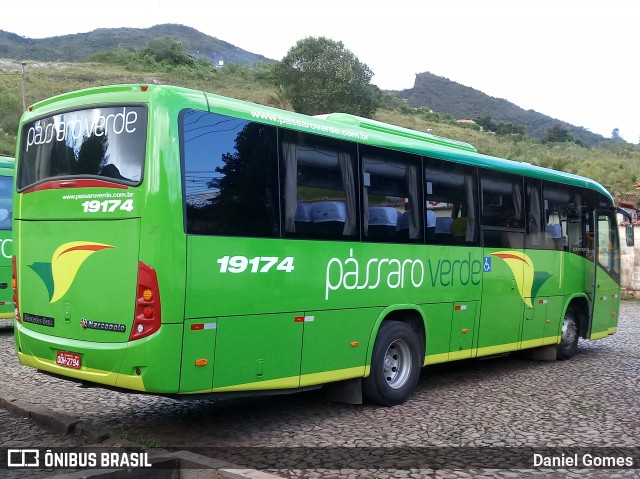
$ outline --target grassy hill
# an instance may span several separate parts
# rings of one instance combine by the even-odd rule
[[[71,62],[81,62],[90,55],[100,52],[113,50],[120,47],[141,48],[148,44],[150,40],[160,37],[169,36],[181,42],[185,51],[198,58],[205,58],[215,63],[219,61],[252,64],[256,62],[273,62],[264,56],[248,52],[228,43],[200,32],[192,28],[175,24],[163,24],[144,29],[128,28],[98,29],[85,33],[73,34],[41,39],[32,39],[19,36],[15,34],[0,30],[0,58],[9,58],[23,60]]]
[[[97,29],[90,32],[39,39],[30,39],[0,30],[0,58],[54,62],[83,62],[94,54],[125,48],[140,50],[152,40],[169,36],[179,42],[185,53],[195,58],[204,58],[215,64],[219,62],[252,65],[257,62],[270,63],[274,61],[239,48],[222,40],[212,37],[190,27],[176,24],[163,24],[144,29],[130,28]],[[525,110],[503,99],[491,97],[479,91],[427,72],[417,74],[413,88],[397,92],[412,108],[425,107],[442,114],[449,114],[457,118],[472,118],[489,115],[493,120],[525,126],[529,137],[540,140],[544,137],[546,130],[558,124],[568,129],[576,140],[585,145],[590,146],[608,140],[600,135],[532,110]]]
[[[607,142],[588,148],[572,143],[555,143],[545,144],[516,135],[502,136],[484,132],[448,120],[441,120],[407,107],[397,96],[397,103],[386,101],[387,108],[378,110],[374,119],[422,131],[431,130],[435,134],[471,143],[482,153],[531,163],[590,177],[606,185],[613,194],[635,192],[634,183],[639,180],[640,148],[624,142]],[[53,63],[27,62],[25,78],[25,99],[27,105],[54,95],[91,86],[119,83],[150,83],[178,85],[277,107],[281,99],[260,68],[251,68],[237,64],[229,64],[222,68],[196,69],[178,68],[167,71],[131,71],[119,66],[88,63]],[[18,120],[22,111],[22,86],[21,63],[16,60],[0,60],[0,154],[14,156]]]
[[[585,145],[592,146],[606,140],[603,136],[532,110],[525,110],[506,100],[489,96],[482,92],[428,72],[417,74],[413,88],[397,92],[401,97],[405,98],[411,107],[427,107],[435,111],[452,115],[456,118],[475,118],[489,114],[494,120],[509,122],[527,127],[528,136],[534,139],[543,140],[546,130],[559,123],[572,132],[575,138],[579,140]]]

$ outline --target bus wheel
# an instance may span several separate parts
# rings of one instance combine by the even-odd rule
[[[576,354],[579,335],[578,325],[575,314],[572,308],[568,308],[565,314],[561,334],[561,341],[557,350],[557,359],[562,360],[570,359]]]
[[[414,389],[419,378],[420,368],[420,342],[414,330],[403,322],[390,320],[383,322],[376,338],[372,355],[370,375],[363,380],[362,388],[365,399],[371,402],[386,406],[398,405],[406,401]]]

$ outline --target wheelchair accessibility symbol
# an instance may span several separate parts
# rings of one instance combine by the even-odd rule
[[[484,257],[484,260],[483,269],[485,273],[491,272],[492,267],[491,258],[492,257]]]

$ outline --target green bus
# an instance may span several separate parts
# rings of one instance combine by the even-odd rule
[[[12,321],[14,317],[14,307],[12,297],[11,276],[12,246],[12,211],[13,191],[14,159],[9,157],[0,157],[0,324],[6,323],[10,324],[7,319]]]
[[[599,339],[616,332],[620,292],[620,252],[616,211],[611,195],[598,183],[582,177],[480,154],[469,144],[345,114],[312,117],[179,87],[143,85],[112,85],[68,93],[31,105],[20,121],[17,153],[14,270],[16,314],[15,343],[21,363],[58,375],[114,387],[165,395],[271,393],[326,386],[329,397],[348,402],[393,405],[407,401],[424,365],[528,349],[543,359],[569,359],[576,351],[578,338]]]

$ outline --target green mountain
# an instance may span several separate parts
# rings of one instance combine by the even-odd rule
[[[185,52],[197,58],[206,58],[216,65],[220,62],[251,65],[256,62],[270,63],[274,60],[246,51],[226,42],[200,32],[190,27],[174,24],[163,24],[144,29],[128,28],[97,29],[90,32],[39,39],[31,39],[0,30],[0,58],[22,60],[64,62],[81,62],[94,53],[114,50],[119,47],[129,47],[138,50],[144,48],[151,40],[166,36],[171,37],[182,43]],[[506,100],[489,96],[482,92],[428,72],[417,74],[413,88],[396,92],[412,107],[426,107],[438,113],[449,114],[458,119],[465,118],[469,119],[489,115],[497,122],[506,122],[526,126],[528,136],[533,139],[542,140],[547,129],[559,124],[564,125],[584,146],[591,146],[609,139],[587,130],[532,110],[525,110]]]
[[[147,46],[150,40],[160,37],[169,36],[181,42],[185,52],[199,58],[206,58],[215,64],[219,61],[241,63],[250,65],[256,62],[274,62],[270,59],[241,49],[229,43],[207,35],[189,27],[175,24],[164,24],[145,29],[127,28],[97,29],[87,33],[72,34],[40,39],[31,39],[0,30],[0,58],[24,60],[71,62],[81,62],[89,55],[99,52],[108,51],[121,47],[131,47],[138,50]]]
[[[436,112],[449,114],[458,119],[471,119],[482,116],[489,115],[495,120],[526,126],[529,137],[539,140],[543,139],[546,130],[559,123],[573,133],[574,137],[579,140],[585,145],[591,146],[608,139],[600,135],[532,110],[525,110],[504,99],[492,97],[482,92],[428,72],[417,74],[413,88],[397,92],[413,108],[426,107]]]

